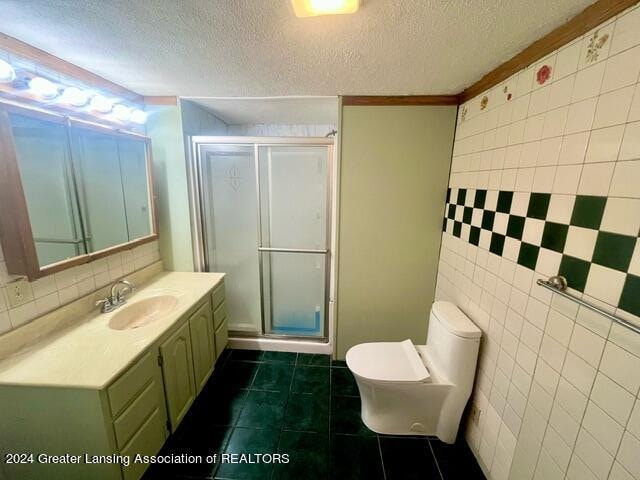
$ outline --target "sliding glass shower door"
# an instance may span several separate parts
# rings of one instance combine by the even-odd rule
[[[205,270],[227,272],[226,283],[230,329],[239,333],[275,336],[326,338],[328,296],[330,227],[330,177],[331,141],[305,139],[303,144],[287,139],[246,144],[229,142],[230,139],[193,138],[198,177]]]

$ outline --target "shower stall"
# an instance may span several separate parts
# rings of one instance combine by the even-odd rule
[[[194,223],[194,250],[199,270],[225,272],[226,297],[230,331],[236,336],[300,339],[323,341],[327,340],[331,257],[332,180],[333,138],[191,137],[191,183]]]

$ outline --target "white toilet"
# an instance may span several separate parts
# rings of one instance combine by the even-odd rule
[[[346,353],[346,363],[356,379],[362,402],[361,414],[363,422],[373,431],[384,434],[407,435],[434,435],[446,443],[454,443],[462,413],[472,391],[480,340],[481,331],[466,315],[450,302],[438,301],[432,305],[428,330],[427,344],[414,346],[411,341],[366,343],[354,346]]]

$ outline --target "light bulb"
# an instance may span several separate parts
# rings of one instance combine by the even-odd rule
[[[115,118],[119,120],[124,122],[128,121],[131,117],[132,112],[130,108],[124,105],[120,104],[116,104],[113,108],[113,114]]]
[[[91,98],[90,105],[91,109],[101,113],[107,113],[111,111],[113,107],[113,102],[107,98],[101,95],[96,95]]]
[[[131,117],[131,121],[138,124],[143,124],[146,122],[147,118],[147,113],[139,109],[137,109],[132,112]]]
[[[0,83],[11,83],[15,78],[15,71],[13,67],[7,62],[3,60],[0,60]]]
[[[83,107],[88,103],[89,99],[87,93],[80,89],[75,87],[68,87],[65,88],[61,97],[60,101],[64,102],[76,107]]]
[[[32,92],[36,95],[41,97],[45,99],[50,99],[55,98],[58,94],[58,87],[53,83],[47,79],[40,77],[34,77],[29,82],[29,87]]]

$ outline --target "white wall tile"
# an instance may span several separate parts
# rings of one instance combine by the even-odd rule
[[[593,97],[597,96],[600,90],[605,69],[605,63],[599,63],[581,70],[577,73],[572,96],[572,102],[575,103]]]
[[[602,87],[602,92],[607,92],[631,85],[633,85],[637,82],[640,71],[640,46],[637,46],[610,57],[607,59],[604,77]]]
[[[622,439],[624,428],[616,422],[600,408],[592,402],[589,402],[582,423],[582,428],[586,429],[606,451],[614,457]]]
[[[620,52],[636,45],[640,44],[640,11],[636,8],[623,15],[622,15],[616,20],[615,33],[612,40],[610,53],[613,54]]]
[[[610,197],[607,201],[601,225],[601,230],[623,234],[627,235],[636,236],[640,230],[640,199],[633,199]]]
[[[640,159],[640,122],[635,122],[626,124],[619,154],[619,160],[627,160]]]
[[[599,97],[597,106],[593,122],[593,128],[596,129],[625,123],[627,119],[634,91],[634,87],[627,87],[604,94]]]
[[[607,162],[605,163],[594,163],[586,164],[583,166],[578,188],[578,194],[585,195],[606,196],[609,190],[611,180],[615,166],[615,164],[611,162]]]
[[[637,453],[640,452],[640,441],[628,432],[625,432],[617,457],[617,459],[624,468],[635,478],[640,478],[640,455]]]
[[[614,382],[602,373],[598,373],[593,388],[591,395],[591,400],[616,421],[619,425],[626,425],[632,410],[635,398],[627,391]]]
[[[609,195],[614,196],[636,198],[640,198],[640,189],[638,189],[638,185],[640,185],[640,160],[636,160],[634,161],[616,162],[615,168],[610,188]]]
[[[593,436],[584,429],[580,429],[574,452],[595,475],[598,478],[603,480],[607,478],[610,469],[613,463],[613,456],[604,449],[602,447]]]
[[[571,164],[579,164],[584,163],[590,136],[590,132],[584,132],[565,136],[563,136],[562,143],[558,163],[562,165]]]
[[[592,131],[590,136],[589,143],[585,158],[585,162],[589,163],[598,162],[612,162],[617,160],[625,129],[624,125],[615,126]]]
[[[601,371],[614,381],[629,391],[632,395],[637,395],[640,384],[640,375],[637,374],[640,370],[640,358],[639,358],[624,350],[611,342],[607,342],[602,359],[600,367]]]
[[[576,194],[582,170],[582,165],[559,165],[556,170],[556,175],[552,189],[552,193],[565,194]]]

